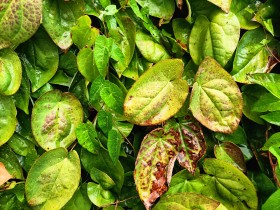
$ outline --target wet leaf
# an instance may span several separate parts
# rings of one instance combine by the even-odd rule
[[[114,195],[109,191],[105,190],[99,185],[92,182],[89,182],[87,186],[87,191],[89,198],[93,204],[99,207],[105,206],[114,203],[115,199]]]
[[[135,165],[134,178],[137,189],[140,197],[144,204],[147,209],[150,209],[153,204],[156,200],[160,196],[167,191],[171,178],[173,168],[177,153],[178,141],[175,135],[171,133],[164,133],[164,129],[157,129],[147,134],[142,142],[140,150],[137,157]]]
[[[18,1],[8,0],[6,1],[1,1],[0,6],[1,10],[0,19],[0,31],[2,32],[0,36],[0,49],[5,48],[11,47],[12,48],[16,48],[19,44],[24,42],[30,38],[37,30],[40,25],[41,21],[42,11],[42,0],[28,0]]]
[[[205,57],[210,56],[214,58],[221,66],[225,66],[228,62],[232,56],[235,50],[239,40],[240,26],[237,18],[234,14],[230,12],[227,14],[221,11],[216,11],[218,12],[213,12],[209,18],[205,16],[198,16],[195,22],[190,35],[189,42],[189,48],[190,54],[195,64],[199,65],[203,61]]]
[[[52,39],[61,49],[66,50],[72,45],[72,41],[70,33],[71,31],[71,27],[74,26],[78,18],[83,14],[85,7],[84,1],[82,0],[69,1],[59,0],[43,0],[43,25],[46,30]]]
[[[0,134],[1,138],[0,141],[0,145],[2,145],[6,143],[10,138],[13,134],[16,128],[17,123],[16,114],[17,116],[17,111],[14,103],[11,97],[7,96],[4,96],[0,94]]]
[[[186,99],[188,92],[188,86],[186,81],[181,79],[183,71],[183,64],[181,60],[177,59],[167,59],[159,62],[148,70],[134,83],[132,87],[128,92],[126,98],[124,102],[124,113],[130,122],[140,125],[149,125],[158,124],[163,121],[166,120],[178,112],[181,107]]]
[[[40,158],[36,160],[29,172],[26,181],[26,185],[25,189],[26,195],[27,200],[30,206],[37,209],[59,209],[63,207],[71,198],[75,192],[78,187],[81,175],[81,169],[80,162],[78,154],[74,151],[69,152],[64,148],[59,148],[44,153]]]
[[[243,105],[241,93],[237,85],[229,74],[211,57],[207,57],[201,64],[195,78],[195,82],[192,90],[191,97],[190,108],[195,118],[202,124],[212,130],[218,132],[227,133],[231,133],[238,128],[238,125],[242,115],[242,109]]]
[[[82,122],[83,118],[83,110],[81,104],[73,94],[69,93],[63,93],[58,90],[54,90],[46,93],[37,100],[33,108],[32,113],[32,119],[31,123],[33,135],[40,146],[45,150],[49,150],[60,147],[68,147],[74,142],[76,138],[75,131],[76,127]]]
[[[0,50],[0,75],[1,79],[0,86],[0,94],[5,95],[11,95],[15,94],[18,90],[20,86],[22,77],[22,69],[20,60],[17,54],[12,50],[8,48]]]
[[[31,82],[32,92],[34,92],[40,88],[44,85],[54,76],[56,72],[58,67],[59,59],[58,50],[56,46],[49,37],[47,33],[41,27],[34,36],[26,42],[21,45],[19,50],[21,54],[22,63],[25,70]]]
[[[244,172],[246,172],[246,165],[245,160],[243,154],[241,150],[238,146],[233,143],[229,142],[224,142],[218,145],[215,145],[214,150],[215,156],[216,158],[230,163],[235,166],[240,170]]]
[[[178,209],[185,210],[191,209],[212,210],[227,210],[227,209],[222,203],[203,195],[198,194],[194,193],[176,193],[178,194],[174,194],[165,196],[157,203],[153,209],[156,210],[175,209],[180,210]]]

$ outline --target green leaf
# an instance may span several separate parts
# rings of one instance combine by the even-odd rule
[[[41,147],[46,150],[49,150],[60,147],[68,147],[74,142],[76,138],[75,131],[76,127],[83,121],[83,110],[81,105],[77,98],[70,93],[63,93],[58,90],[54,90],[46,93],[37,100],[33,108],[32,113],[32,119],[31,123],[33,134],[36,140]]]
[[[244,204],[248,206],[249,209],[257,209],[258,203],[258,199],[255,188],[251,181],[250,181],[246,175],[245,175],[238,169],[229,163],[225,162],[221,160],[213,159],[205,159],[203,166],[205,172],[208,174],[213,176],[218,193],[224,198],[230,201],[235,202],[244,202]]]
[[[184,50],[188,51],[189,38],[191,31],[191,26],[185,19],[181,18],[177,18],[172,20],[172,26],[175,38],[176,38],[176,40]]]
[[[88,123],[80,123],[77,127],[75,131],[77,138],[78,141],[81,146],[86,149],[90,152],[94,154],[98,154],[98,151],[100,147],[96,130],[94,128],[91,122],[86,122]]]
[[[107,146],[109,154],[114,164],[118,159],[120,154],[121,146],[123,139],[121,135],[118,131],[114,130],[110,130],[108,134],[108,141]]]
[[[186,0],[188,11],[188,15],[186,18],[187,21],[192,24],[196,19],[199,15],[209,16],[212,13],[216,10],[217,10],[217,7],[213,4],[211,3],[207,0]]]
[[[152,16],[160,18],[166,20],[170,20],[172,17],[175,10],[175,4],[173,0],[167,0],[159,2],[156,0],[136,0],[138,4],[140,4],[143,8],[148,10],[148,14]]]
[[[22,63],[25,70],[31,82],[32,92],[34,92],[40,88],[50,80],[54,76],[56,72],[58,67],[59,59],[58,50],[56,46],[49,37],[47,33],[41,27],[34,36],[25,43],[21,45],[19,50],[21,54]]]
[[[85,183],[83,183],[78,189],[72,197],[66,204],[62,209],[63,210],[90,210],[92,205],[92,204],[88,196],[87,191],[87,184]]]
[[[158,128],[147,134],[142,142],[140,150],[137,156],[135,165],[134,178],[138,193],[146,208],[150,209],[153,204],[159,196],[166,192],[168,188],[168,184],[171,179],[172,172],[178,149],[177,147],[178,141],[176,138],[176,134],[170,132],[166,134],[163,129]]]
[[[232,56],[235,50],[238,43],[240,32],[240,26],[237,18],[234,14],[230,12],[227,14],[221,11],[212,12],[209,18],[205,16],[198,16],[195,22],[190,35],[189,42],[189,48],[190,54],[195,64],[199,65],[203,61],[205,57],[210,56],[214,58],[221,66],[225,66],[228,62]]]
[[[256,0],[241,0],[243,1],[236,0],[232,0],[230,10],[232,12],[236,15],[240,23],[241,28],[244,29],[251,30],[256,28],[260,26],[259,25],[257,22],[253,21],[252,20],[254,16],[254,15],[257,11],[258,7],[258,1]]]
[[[10,147],[11,147],[14,152],[22,156],[26,156],[26,155],[34,153],[36,154],[35,145],[34,143],[22,136],[17,133],[13,133],[15,134],[10,138],[8,142],[7,142]]]
[[[101,36],[97,36],[95,43],[94,52],[94,59],[98,70],[100,74],[101,75],[105,77],[107,73],[109,61],[111,49],[111,45],[112,45],[111,41],[104,36],[100,35]]]
[[[23,71],[22,74],[21,84],[19,89],[13,96],[14,101],[15,99],[15,103],[16,107],[22,110],[27,114],[29,114],[29,109],[30,91],[30,82],[27,75],[25,71]]]
[[[109,151],[107,151],[101,147],[98,152],[98,154],[93,154],[84,149],[82,149],[81,154],[81,161],[86,171],[90,173],[92,172],[93,168],[95,168],[95,172],[97,168],[98,170],[105,173],[106,174],[112,179],[115,184],[112,189],[112,191],[117,192],[115,193],[119,194],[123,185],[124,179],[124,170],[120,162],[118,160],[114,165],[113,163],[108,152]],[[101,182],[99,184],[103,183],[102,186],[104,183],[103,179],[97,179],[96,177],[95,181],[99,181]],[[109,183],[110,188],[113,185],[112,182],[106,182]],[[94,177],[93,175],[90,176]]]
[[[237,85],[229,74],[211,57],[207,57],[200,65],[196,76],[192,91],[191,96],[190,108],[195,118],[201,123],[208,128],[214,131],[218,132],[227,133],[231,133],[238,128],[238,125],[242,115],[242,109],[243,105],[241,93]]]
[[[256,29],[245,32],[238,44],[233,64],[233,69],[231,73],[236,82],[249,83],[247,76],[249,74],[259,73],[263,73],[267,72],[270,68],[268,64],[269,58],[269,51],[274,51],[268,48],[267,44],[272,41],[272,37],[265,33],[261,27]]]
[[[227,210],[227,209],[222,203],[203,195],[198,194],[194,193],[179,193],[175,194],[169,195],[162,197],[159,202],[155,205],[154,210],[177,209],[186,210],[191,209],[212,210]]]
[[[40,25],[41,21],[42,11],[42,0],[38,0],[30,1],[31,0],[15,1],[9,0],[7,1],[1,1],[0,5],[1,9],[0,14],[0,31],[2,32],[0,36],[0,49],[5,48],[11,47],[12,48],[16,48],[19,44],[24,42],[30,38],[37,30]]]
[[[52,80],[49,80],[49,83],[52,84],[64,86],[69,87],[72,81],[72,78],[67,75],[63,70],[58,70],[55,75],[50,79]]]
[[[219,141],[226,142],[231,142],[235,144],[247,144],[247,137],[245,132],[243,128],[239,126],[238,126],[237,130],[230,134],[219,133],[215,133],[215,139],[216,137]]]
[[[151,62],[156,63],[161,60],[163,60],[169,58],[170,58],[170,56],[164,47],[156,42],[155,41],[152,37],[139,30],[136,33],[136,45],[140,52],[143,56],[146,59]]]
[[[114,203],[115,199],[114,195],[109,191],[105,190],[99,185],[92,182],[89,182],[87,186],[87,191],[89,198],[93,204],[99,207],[105,206]]]
[[[279,111],[280,109],[280,99],[276,97],[270,93],[266,93],[262,94],[256,102],[256,103],[253,104],[252,111],[255,112],[262,112],[275,111]]]
[[[34,163],[27,176],[25,189],[26,195],[27,200],[30,206],[37,209],[59,209],[63,207],[71,198],[75,192],[78,187],[81,175],[81,169],[80,162],[78,154],[74,151],[69,152],[64,148],[58,148],[53,150],[46,152]]]
[[[84,1],[82,0],[69,1],[59,0],[43,0],[43,25],[46,30],[50,36],[57,46],[64,50],[68,49],[72,45],[72,41],[70,31],[71,33],[71,27],[75,25],[78,18],[83,14],[85,7]]]
[[[186,81],[181,79],[183,71],[183,64],[181,60],[177,59],[166,59],[159,62],[148,70],[136,81],[128,92],[124,104],[124,113],[130,122],[140,125],[151,125],[158,124],[176,114],[182,106],[188,94],[188,86]]]
[[[94,167],[92,167],[90,171],[90,175],[93,181],[94,181],[100,184],[101,187],[105,190],[109,190],[113,188],[116,184],[114,181],[109,175],[102,171]]]
[[[61,69],[69,75],[73,77],[78,70],[77,61],[76,55],[73,52],[69,51],[68,52],[60,55],[59,65],[59,69]]]
[[[229,13],[230,8],[232,0],[207,0],[210,2],[221,8],[224,12]]]
[[[280,203],[279,197],[280,195],[280,189],[279,189],[273,193],[266,201],[263,205],[262,208],[262,210],[269,210],[273,209],[275,210],[279,209]]]
[[[90,48],[84,48],[80,50],[78,54],[77,59],[78,68],[80,72],[87,80],[91,82],[99,76],[99,72],[97,68],[97,65],[94,58],[94,53],[95,51]]]
[[[0,50],[0,75],[1,79],[0,88],[0,94],[5,95],[12,95],[16,93],[20,87],[22,76],[22,69],[20,60],[17,54],[12,50],[8,48]]]
[[[0,163],[2,163],[5,167],[7,171],[8,171],[12,178],[18,179],[22,179],[23,181],[24,177],[23,174],[22,169],[16,155],[12,150],[6,143],[5,145],[1,146],[0,149]],[[1,175],[2,177],[2,174]]]
[[[269,148],[273,146],[278,147],[280,147],[280,132],[276,132],[278,133],[275,133],[269,137],[269,138],[264,145],[263,144],[262,150],[267,150],[265,151],[269,150]]]
[[[0,142],[0,146],[6,143],[10,138],[13,134],[16,128],[17,123],[16,114],[17,116],[17,111],[14,103],[11,97],[7,96],[0,95],[0,135],[1,137]]]
[[[279,88],[280,80],[280,76],[279,74],[271,73],[255,73],[257,74],[248,75],[247,79],[248,77],[249,82],[258,84],[264,87],[271,93],[278,98],[280,98],[280,86]]]
[[[71,28],[71,35],[74,44],[80,49],[84,48],[82,47],[87,47],[89,48],[93,46],[95,42],[96,38],[99,34],[99,30],[97,28],[91,27],[91,20],[89,16],[85,15],[83,16],[81,16],[77,21],[76,25]]]
[[[270,112],[264,115],[261,115],[261,118],[270,123],[275,125],[280,126],[280,111],[273,111],[275,112]]]
[[[103,110],[102,110],[98,112],[97,119],[97,124],[101,130],[102,130],[105,135],[108,135],[109,131],[111,130],[113,125],[112,123],[113,117],[111,113],[109,112],[107,112]]]
[[[280,6],[280,4],[278,0],[268,0],[262,5],[261,5],[256,14],[254,18],[254,20],[256,20],[258,22],[268,31],[274,36],[280,36],[280,31],[279,27],[280,21],[280,15],[278,11],[278,9]]]
[[[246,172],[246,165],[245,160],[243,154],[241,150],[238,146],[233,143],[229,142],[224,142],[218,145],[215,145],[214,149],[215,157],[220,160],[226,161],[226,162],[230,163],[235,166],[240,170],[244,172]]]

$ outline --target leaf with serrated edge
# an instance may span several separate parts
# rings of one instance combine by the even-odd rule
[[[1,33],[0,38],[0,49],[9,47],[14,48],[18,46],[19,44],[24,42],[30,38],[37,30],[40,25],[41,21],[42,13],[42,0],[22,0],[20,1],[9,0],[5,1],[1,1],[0,4],[1,11],[0,18],[0,29]]]
[[[63,93],[58,90],[54,90],[46,93],[39,98],[36,102],[33,108],[32,113],[32,118],[31,122],[32,130],[34,136],[36,140],[41,147],[46,150],[50,150],[59,147],[68,147],[74,142],[76,138],[75,131],[76,127],[82,122],[83,118],[83,109],[81,104],[77,98],[71,93]]]
[[[238,128],[238,125],[240,121],[242,114],[243,103],[241,93],[237,85],[232,78],[229,73],[224,70],[213,58],[207,57],[201,64],[197,73],[196,76],[192,91],[191,96],[190,108],[194,116],[198,121],[211,130],[218,132],[227,133],[231,133]]]
[[[63,207],[71,198],[75,192],[78,187],[81,175],[81,169],[79,157],[76,151],[69,152],[64,148],[59,148],[44,153],[33,165],[30,170],[27,177],[25,190],[26,192],[26,197],[29,204],[37,209],[59,209]]]
[[[137,189],[140,197],[147,209],[150,209],[152,205],[156,200],[160,196],[167,191],[171,178],[173,168],[177,153],[177,148],[178,144],[177,139],[172,133],[164,133],[164,129],[158,128],[146,135],[141,145],[140,151],[139,151],[135,165],[134,178]]]
[[[177,113],[182,106],[188,94],[188,88],[187,81],[181,79],[183,71],[183,62],[179,59],[167,59],[159,62],[148,70],[136,81],[128,92],[124,104],[124,113],[128,120],[129,121],[135,124],[142,125],[151,125],[158,124],[168,119]]]

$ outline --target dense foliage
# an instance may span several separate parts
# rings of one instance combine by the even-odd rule
[[[223,209],[236,210],[257,209],[272,210],[280,207],[280,128],[280,77],[279,73],[280,49],[280,0],[127,0],[5,0],[0,3],[0,210],[27,209],[54,209],[85,210],[101,208],[106,209]]]

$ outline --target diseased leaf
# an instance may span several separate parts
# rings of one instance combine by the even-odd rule
[[[81,169],[80,162],[78,154],[74,151],[69,152],[64,148],[58,148],[53,150],[46,152],[34,163],[28,174],[26,181],[26,185],[25,189],[26,195],[27,200],[30,206],[37,209],[59,209],[63,207],[71,198],[75,192],[78,187],[81,175]]]
[[[102,189],[103,188],[99,185],[92,182],[89,182],[87,186],[87,191],[89,198],[93,204],[99,207],[105,206],[111,204],[113,204],[115,200],[115,198],[112,192]]]
[[[81,104],[73,94],[69,93],[63,93],[58,90],[54,90],[46,93],[37,100],[33,108],[32,113],[32,119],[31,123],[32,129],[33,134],[38,144],[45,150],[49,150],[60,147],[68,147],[74,142],[76,138],[75,131],[76,127],[82,122],[83,118],[83,110]]]
[[[230,163],[235,166],[240,170],[244,172],[246,172],[246,165],[245,160],[243,154],[241,150],[238,146],[233,143],[229,142],[224,142],[218,145],[215,145],[214,150],[215,156],[216,158]]]
[[[237,18],[234,14],[230,12],[227,14],[221,11],[212,12],[209,18],[205,16],[198,16],[195,22],[190,35],[189,42],[189,48],[190,54],[195,64],[199,65],[203,61],[205,57],[210,56],[214,58],[220,65],[224,67],[228,62],[232,56],[235,50],[238,43],[240,32],[240,27],[239,22]]]
[[[137,157],[135,165],[134,178],[137,189],[140,197],[144,204],[147,209],[150,209],[153,204],[156,200],[160,196],[167,191],[171,178],[173,168],[177,153],[178,141],[175,135],[171,133],[165,133],[163,129],[158,128],[147,134],[142,142],[140,150]]]
[[[24,42],[30,38],[37,30],[40,25],[41,21],[42,11],[42,0],[28,0],[18,1],[9,0],[5,1],[0,1],[0,29],[1,33],[0,38],[0,49],[11,47],[9,48],[16,48],[19,44]]]
[[[2,185],[10,179],[14,177],[9,173],[5,167],[5,166],[1,161],[0,163],[0,175],[1,173],[0,178],[0,186]]]
[[[206,151],[206,143],[202,131],[200,124],[190,115],[185,115],[187,116],[177,119],[177,122],[167,122],[167,125],[164,126],[170,131],[168,132],[174,133],[179,138],[178,143],[178,152],[177,159],[180,165],[187,169],[190,173],[194,174],[197,166],[198,161],[202,158]]]
[[[83,16],[81,16],[77,21],[76,25],[71,28],[71,32],[73,43],[80,49],[84,48],[82,47],[87,47],[89,48],[93,46],[95,42],[96,37],[99,35],[99,31],[97,28],[91,27],[91,20],[89,16],[85,15]]]
[[[0,94],[0,137],[1,135],[0,142],[0,146],[6,143],[10,138],[13,134],[16,128],[17,123],[16,114],[17,116],[17,111],[14,103],[11,97],[7,96],[4,96]]]
[[[56,72],[58,67],[59,59],[58,50],[56,46],[49,37],[47,33],[41,27],[34,36],[26,42],[21,45],[19,49],[23,66],[31,82],[32,92],[34,92],[40,88],[50,80],[54,76]]]
[[[1,80],[0,85],[0,94],[5,95],[12,95],[16,93],[20,87],[22,76],[22,68],[20,60],[17,54],[12,50],[8,48],[0,50],[0,76]]]
[[[181,18],[177,18],[172,20],[172,26],[176,40],[184,50],[188,51],[189,38],[191,31],[191,26],[185,19]]]
[[[72,44],[71,34],[70,36],[71,27],[75,25],[78,18],[83,14],[85,7],[84,1],[82,0],[69,1],[59,0],[43,0],[43,25],[46,30],[54,42],[59,47],[64,50],[68,49]]]
[[[181,60],[177,59],[167,59],[159,62],[148,70],[134,83],[132,87],[128,92],[126,98],[124,102],[124,113],[130,122],[140,125],[149,125],[158,124],[176,114],[182,106],[188,94],[188,86],[186,81],[181,79],[183,71],[183,64]]]
[[[191,209],[212,210],[227,210],[227,209],[222,203],[203,195],[194,193],[179,193],[175,194],[169,195],[163,197],[155,206],[153,209],[155,210],[172,209],[177,209],[186,210]]]
[[[210,2],[221,8],[224,12],[229,13],[230,8],[232,0],[207,0]]]
[[[207,57],[201,64],[196,75],[195,80],[192,91],[191,96],[190,108],[195,118],[202,124],[212,130],[218,132],[227,133],[231,133],[238,128],[238,125],[242,115],[242,109],[243,105],[241,93],[237,85],[229,74],[211,57]]]

